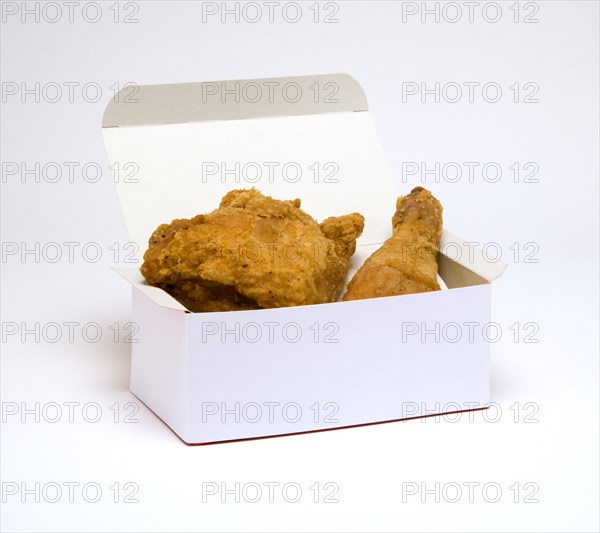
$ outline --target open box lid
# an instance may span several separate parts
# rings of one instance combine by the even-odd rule
[[[365,216],[365,230],[358,244],[380,243],[390,234],[397,192],[368,112],[365,95],[356,81],[346,74],[327,75],[166,85],[141,86],[135,95],[125,88],[108,105],[104,114],[103,134],[111,166],[118,172],[116,185],[131,240],[138,245],[141,258],[151,235],[158,225],[179,218],[187,218],[216,209],[222,197],[231,189],[256,187],[263,193],[278,199],[301,199],[303,209],[318,220],[357,211]],[[254,103],[258,89],[263,96]]]
[[[359,247],[372,247],[385,241],[391,234],[391,219],[398,194],[368,111],[366,97],[358,82],[345,73],[309,76],[126,87],[107,104],[103,119],[103,136],[131,241],[137,245],[137,260],[141,259],[151,234],[159,224],[211,211],[218,207],[221,198],[231,189],[256,187],[263,193],[278,199],[302,199],[302,209],[319,220],[358,211],[365,217],[365,229],[358,242]],[[480,283],[489,282],[501,275],[506,265],[487,263],[480,254],[464,249],[469,253],[452,260],[473,272]],[[141,283],[138,275],[125,277],[136,286]],[[462,241],[445,232],[444,237],[462,245]],[[160,301],[161,305],[173,307],[172,302]]]

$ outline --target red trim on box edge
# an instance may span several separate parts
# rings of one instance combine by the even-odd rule
[[[188,446],[207,446],[215,444],[223,444],[268,439],[272,438],[285,437],[330,431],[347,429],[399,422],[439,416],[443,416],[461,413],[480,411],[488,409],[489,407],[453,411],[420,416],[389,420],[344,426],[288,433],[274,435],[270,435],[227,440],[195,443],[189,443],[185,441],[159,416],[142,400],[130,391],[135,397],[139,400],[183,443]]]
[[[268,439],[272,438],[285,437],[330,431],[347,429],[406,421],[437,416],[442,416],[466,412],[485,410],[490,407],[484,407],[482,408],[463,410],[413,417],[375,422],[328,428],[281,434],[227,440],[210,442],[192,443],[187,443],[167,425],[172,432],[187,446],[207,446],[215,444],[225,444],[239,442]]]

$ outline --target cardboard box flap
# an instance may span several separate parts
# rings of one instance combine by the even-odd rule
[[[221,120],[238,120],[250,118],[315,114],[320,113],[367,111],[367,99],[360,85],[348,74],[339,73],[319,75],[273,78],[139,86],[133,85],[127,86],[117,93],[106,108],[103,119],[103,128]]]
[[[359,212],[365,216],[367,226],[358,244],[383,243],[391,230],[391,220],[398,194],[366,106],[365,94],[355,80],[345,73],[297,78],[271,78],[267,80],[281,88],[295,80],[302,84],[302,98],[296,102],[281,101],[281,96],[273,102],[236,102],[234,98],[225,98],[225,102],[217,95],[203,99],[199,83],[140,87],[136,103],[112,102],[107,107],[103,135],[130,238],[138,247],[138,259],[142,257],[150,236],[158,225],[180,218],[190,218],[217,208],[222,197],[230,190],[255,187],[264,193],[278,199],[301,199],[303,209],[319,221],[329,217]],[[235,83],[258,83],[266,80],[243,80]]]
[[[449,232],[444,230],[441,238],[439,259],[440,267],[440,273],[450,288],[457,286],[468,286],[491,282],[501,276],[507,268],[506,264],[500,261],[494,261],[485,255],[482,249],[474,245]],[[451,264],[461,265],[464,269],[448,268]]]
[[[136,288],[146,295],[157,304],[162,307],[168,308],[181,311],[188,312],[186,308],[180,303],[166,292],[159,288],[148,285],[139,270],[134,268],[113,268],[114,271]]]

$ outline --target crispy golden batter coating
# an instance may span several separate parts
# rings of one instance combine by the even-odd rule
[[[224,196],[218,209],[210,213],[161,225],[152,233],[141,270],[148,283],[162,288],[193,312],[242,310],[292,306],[333,302],[341,289],[349,267],[350,258],[355,251],[356,240],[362,233],[365,219],[358,213],[326,219],[321,225],[300,209],[300,200],[282,201],[265,196],[255,189],[231,191]]]
[[[409,195],[398,198],[395,213],[392,220],[393,236],[368,258],[349,283],[343,301],[432,291],[440,289],[437,281],[438,263],[436,258],[442,232],[442,205],[428,190],[416,186]]]

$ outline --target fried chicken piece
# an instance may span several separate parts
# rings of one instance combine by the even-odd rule
[[[421,187],[415,187],[409,195],[397,198],[396,211],[392,219],[393,235],[382,246],[369,257],[353,277],[343,298],[344,301],[434,291],[440,289],[437,280],[438,265],[436,258],[442,232],[442,207],[439,201],[427,190]]]
[[[327,218],[321,225],[300,209],[300,200],[282,201],[263,195],[255,189],[231,191],[224,196],[218,209],[208,214],[161,225],[152,233],[141,270],[148,283],[163,289],[193,312],[242,310],[315,304],[335,301],[348,272],[350,259],[356,248],[356,240],[362,233],[364,222],[362,215],[355,213],[340,217]]]

